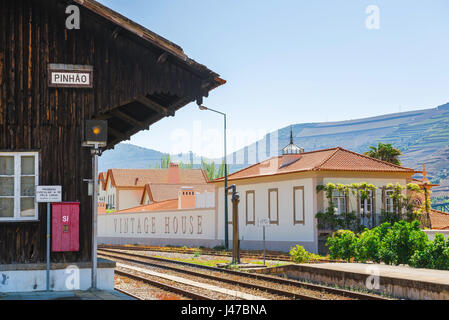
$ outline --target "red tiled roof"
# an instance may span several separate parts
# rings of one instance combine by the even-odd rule
[[[430,216],[431,224],[432,229],[441,230],[449,229],[449,213],[447,213],[440,211],[432,209],[430,212]]]
[[[99,176],[98,178],[102,185],[103,190],[105,190],[106,186],[106,177],[107,173],[105,172],[101,172],[100,174],[99,172]]]
[[[419,173],[413,169],[400,166],[366,156],[338,147],[336,148],[306,152],[299,155],[296,161],[288,160],[286,166],[282,156],[272,158],[234,173],[228,176],[229,180],[241,179],[290,173],[309,171],[346,171],[369,172],[396,172]],[[212,181],[215,182],[223,181],[225,179],[222,178]]]
[[[119,213],[128,213],[143,212],[154,211],[173,210],[177,210],[178,208],[178,199],[170,199],[172,200],[168,200],[160,202],[155,202],[151,204],[147,205],[140,206],[123,210],[119,211],[116,212]]]
[[[143,187],[147,184],[168,184],[169,178],[169,169],[110,169],[107,174],[106,183],[110,179],[112,180],[112,184],[116,187]],[[192,184],[205,184],[208,182],[207,177],[203,170],[199,169],[179,169],[179,184],[187,185]]]
[[[182,187],[192,187],[195,192],[203,193],[206,192],[214,192],[214,185],[207,183],[209,184],[187,184],[189,185],[183,184],[147,184],[142,195],[141,204],[144,198],[145,194],[149,195],[151,201],[163,201],[169,199],[173,199],[178,197],[178,193]]]

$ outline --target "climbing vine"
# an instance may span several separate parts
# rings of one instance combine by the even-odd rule
[[[354,211],[337,214],[337,210],[336,206],[333,202],[333,192],[337,191],[341,194],[347,197],[351,194],[356,195],[358,194],[362,202],[370,197],[370,194],[374,195],[375,191],[379,188],[374,185],[364,182],[360,183],[340,184],[329,183],[325,185],[318,185],[316,189],[318,193],[325,192],[328,203],[326,210],[318,212],[316,216],[318,220],[318,227],[321,229],[327,228],[333,230],[342,227],[356,231],[364,230],[364,226],[360,225],[360,219]],[[393,201],[393,212],[382,211],[381,221],[386,222],[394,222],[403,219],[408,221],[419,220],[424,223],[422,211],[429,212],[430,208],[430,199],[427,188],[424,188],[424,191],[416,184],[411,183],[404,186],[398,183],[394,184],[390,183],[382,188],[387,197],[386,191],[393,191],[388,195]],[[426,198],[424,207],[416,204],[413,200],[413,195],[407,196],[402,193],[405,189],[411,192],[424,193]],[[404,208],[406,212],[405,218],[402,213]],[[374,227],[375,218],[373,214],[373,225]]]

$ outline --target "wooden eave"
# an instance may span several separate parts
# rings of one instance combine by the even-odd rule
[[[65,3],[75,3],[85,8],[92,13],[92,17],[105,26],[110,31],[112,42],[119,37],[125,37],[135,42],[154,53],[161,58],[163,57],[162,64],[173,64],[199,78],[203,82],[198,90],[199,96],[185,95],[181,97],[169,93],[161,92],[137,96],[121,105],[113,107],[105,113],[94,115],[95,120],[108,120],[108,142],[104,150],[113,149],[115,145],[123,141],[129,140],[131,136],[143,130],[148,130],[151,125],[168,116],[174,116],[177,110],[194,101],[203,97],[207,97],[210,91],[226,83],[219,75],[191,59],[184,53],[181,47],[160,36],[94,0],[60,0]]]

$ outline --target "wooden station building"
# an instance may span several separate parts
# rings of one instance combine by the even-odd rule
[[[62,185],[62,202],[79,202],[79,252],[52,253],[52,262],[55,266],[73,264],[89,266],[91,260],[92,222],[92,200],[88,193],[88,184],[83,180],[92,178],[92,157],[89,148],[82,147],[84,120],[108,120],[108,149],[142,130],[148,130],[152,124],[168,116],[174,116],[177,110],[194,101],[200,102],[213,89],[225,83],[217,74],[186,56],[181,47],[163,38],[93,0],[0,0],[0,281],[0,292],[37,290],[42,289],[40,275],[20,285],[14,282],[16,270],[41,270],[46,258],[46,204],[37,204],[34,191],[37,185]],[[69,73],[68,78],[55,78],[52,72]],[[70,75],[82,75],[83,79],[77,80]],[[79,29],[75,26],[79,11]],[[57,290],[57,284],[52,283],[52,289]]]

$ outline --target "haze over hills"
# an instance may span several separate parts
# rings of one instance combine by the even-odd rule
[[[438,183],[446,184],[449,166],[449,103],[435,108],[391,114],[362,119],[336,122],[293,124],[294,142],[308,151],[330,148],[338,146],[360,153],[367,151],[371,145],[375,145],[379,142],[391,143],[405,154],[401,159],[402,165],[420,170],[425,162],[431,181]],[[231,172],[238,170],[272,156],[278,155],[281,149],[289,143],[290,135],[290,127],[286,127],[269,134],[265,138],[229,155],[228,161],[231,165]],[[114,150],[106,151],[100,159],[100,169],[105,170],[109,168],[148,168],[151,161],[153,167],[158,163],[163,154],[157,151],[138,147],[128,144],[119,144]],[[200,156],[191,154],[189,155],[179,155],[182,162],[188,163],[192,160],[199,164]],[[216,164],[222,159],[215,159]]]

